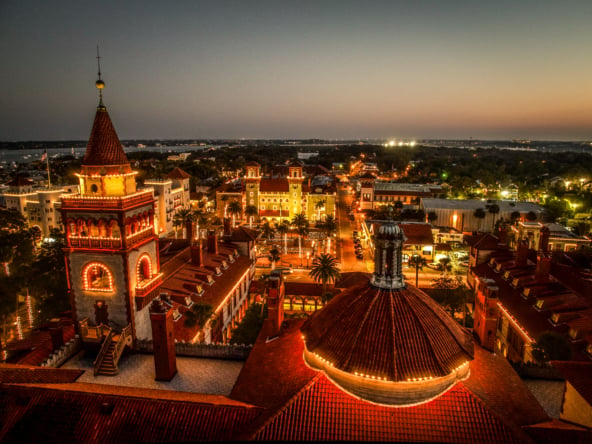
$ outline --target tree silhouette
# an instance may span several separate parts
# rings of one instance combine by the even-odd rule
[[[421,270],[423,266],[427,264],[427,260],[419,255],[415,254],[409,258],[409,260],[408,265],[411,267],[415,267],[416,275],[416,288],[418,285],[418,276],[419,270]]]
[[[283,237],[284,241],[284,254],[287,254],[287,234],[289,230],[290,226],[289,222],[285,220],[276,226],[276,231]]]
[[[338,266],[339,263],[335,257],[329,254],[322,253],[314,258],[309,276],[317,282],[322,282],[322,291],[321,295],[324,299],[326,292],[327,283],[332,282],[334,283],[340,276],[340,272]]]
[[[280,259],[280,252],[278,248],[274,246],[269,252],[268,258],[270,261],[272,270],[275,269],[276,261],[277,263]]]
[[[553,360],[567,361],[571,359],[571,348],[567,339],[562,335],[558,333],[550,331],[542,333],[535,344],[533,345],[532,354],[535,359],[540,362],[547,362]]]
[[[236,221],[236,216],[242,214],[242,206],[240,202],[236,200],[233,200],[233,201],[229,203],[227,209],[230,214],[232,218],[232,226],[234,229]]]
[[[492,216],[492,231],[494,230],[496,218],[500,211],[500,209],[499,205],[495,204],[492,204],[488,206],[488,211]]]
[[[483,208],[480,208],[476,209],[473,215],[474,215],[474,217],[478,219],[478,231],[481,231],[481,224],[482,220],[486,217],[486,213],[484,209]]]
[[[304,213],[299,213],[294,216],[290,224],[295,227],[298,234],[299,252],[300,261],[302,266],[302,237],[308,234],[309,230],[309,223]]]
[[[252,227],[253,218],[258,215],[258,210],[256,206],[252,205],[248,205],[245,209],[245,215],[249,217],[249,228],[253,228]]]

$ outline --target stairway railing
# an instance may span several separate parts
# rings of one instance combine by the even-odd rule
[[[108,349],[113,340],[114,333],[112,329],[105,339],[102,345],[99,353],[93,364],[94,376],[97,376],[102,363]]]
[[[131,346],[132,342],[132,333],[131,324],[128,324],[122,331],[113,352],[113,362],[116,368],[120,358],[126,345]]]

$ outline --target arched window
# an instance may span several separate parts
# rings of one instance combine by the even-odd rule
[[[150,257],[146,253],[140,257],[137,263],[136,271],[137,279],[138,284],[145,280],[148,280],[152,278],[152,274]]]
[[[83,274],[83,285],[85,290],[99,291],[106,292],[110,292],[114,290],[113,285],[113,278],[112,274],[106,265],[96,262],[88,264],[84,269]]]

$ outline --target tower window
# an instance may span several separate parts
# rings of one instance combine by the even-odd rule
[[[86,266],[83,272],[83,285],[85,290],[109,292],[113,291],[113,276],[107,267],[103,264],[94,262],[96,263],[91,263]]]

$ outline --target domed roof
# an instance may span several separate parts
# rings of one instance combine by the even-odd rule
[[[398,224],[390,223],[385,223],[380,226],[376,237],[387,239],[395,239],[401,237],[403,234]]]
[[[458,380],[468,376],[468,361],[473,359],[472,336],[447,314],[440,306],[421,290],[408,285],[404,288],[390,289],[376,288],[366,283],[352,288],[337,296],[325,307],[308,320],[301,328],[305,345],[305,360],[312,366],[323,370],[337,384],[363,398],[384,404],[407,405],[426,401],[440,395]],[[370,386],[364,387],[364,380],[372,382]]]

